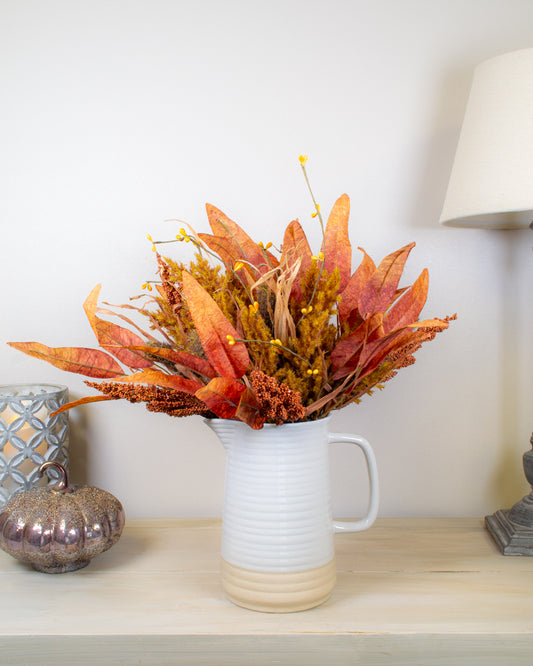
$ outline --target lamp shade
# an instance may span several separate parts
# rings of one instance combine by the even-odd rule
[[[533,221],[533,47],[498,56],[484,62],[476,68],[440,221],[449,226],[505,229],[528,227]]]

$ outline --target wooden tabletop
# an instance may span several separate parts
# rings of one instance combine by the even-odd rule
[[[302,666],[346,664],[445,664],[511,666],[533,662],[533,558],[501,556],[480,521],[476,519],[381,519],[365,533],[335,535],[338,581],[330,600],[318,608],[295,614],[265,614],[238,608],[225,599],[219,580],[220,521],[213,519],[129,520],[119,543],[78,572],[57,575],[37,573],[0,551],[1,618],[0,629],[0,665],[21,664],[184,664],[237,665],[286,664]]]

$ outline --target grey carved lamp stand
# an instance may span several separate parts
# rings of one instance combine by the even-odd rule
[[[515,229],[533,227],[533,47],[498,56],[484,62],[476,68],[455,157],[440,222],[448,226],[494,229]],[[500,510],[485,518],[485,526],[504,555],[522,555],[533,556],[533,449],[523,457],[525,475],[532,488],[532,492],[514,505],[510,510]]]
[[[485,526],[504,555],[522,555],[533,556],[533,452],[533,448],[524,454],[523,461],[525,475],[532,488],[532,491],[509,510],[499,510],[485,518]],[[533,434],[530,441],[533,446]]]

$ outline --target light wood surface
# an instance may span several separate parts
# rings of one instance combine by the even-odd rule
[[[21,664],[172,664],[249,665],[276,664],[333,666],[337,664],[445,665],[449,664],[509,666],[533,663],[533,558],[501,556],[478,519],[380,519],[369,531],[335,536],[338,577],[336,588],[327,603],[309,611],[290,614],[264,614],[239,608],[225,599],[219,579],[221,522],[212,519],[129,520],[119,543],[78,572],[55,575],[37,573],[0,551],[1,618],[0,637],[0,665]]]

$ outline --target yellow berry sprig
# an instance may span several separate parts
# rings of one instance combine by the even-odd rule
[[[315,208],[315,210],[312,214],[312,217],[318,217],[321,227],[322,235],[324,239],[325,231],[323,221],[321,213],[320,206],[317,202],[314,196],[308,177],[306,169],[306,163],[308,159],[308,155],[300,155],[299,159],[303,174],[310,194]]]
[[[270,341],[249,339],[244,339],[236,338],[232,335],[228,334],[226,337],[229,346],[233,346],[237,342],[262,344],[271,345],[277,348],[285,351],[300,359],[302,361],[309,366],[306,372],[307,376],[315,376],[319,373],[318,369],[312,367],[312,364],[306,359],[283,344],[282,340],[278,339],[271,339]]]

